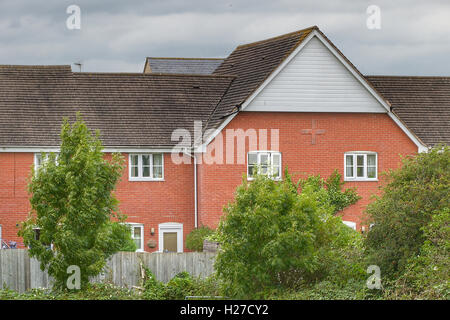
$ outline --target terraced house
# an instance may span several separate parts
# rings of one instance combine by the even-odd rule
[[[330,175],[336,168],[350,187],[356,187],[362,199],[341,213],[345,223],[356,230],[363,230],[364,209],[380,184],[380,173],[400,165],[401,156],[421,152],[438,143],[450,143],[450,77],[363,76],[356,68],[316,26],[269,39],[238,46],[228,57],[221,59],[147,58],[143,73],[90,73],[72,72],[70,66],[0,66],[0,239],[21,242],[17,235],[17,224],[25,219],[30,207],[26,188],[32,166],[38,166],[45,160],[41,152],[58,152],[60,127],[64,116],[73,120],[76,112],[80,110],[89,128],[100,130],[106,158],[113,152],[121,152],[126,158],[126,168],[116,191],[122,212],[128,216],[133,236],[141,251],[183,251],[185,236],[197,226],[206,225],[216,227],[222,214],[222,207],[233,199],[233,193],[245,173],[251,181],[255,166],[275,179],[283,179],[283,168],[288,167],[291,173]]]

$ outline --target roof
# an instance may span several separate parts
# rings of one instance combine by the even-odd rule
[[[450,144],[450,77],[398,76],[365,76],[381,94],[391,103],[393,112],[425,143],[429,145],[434,145],[440,143]]]
[[[212,74],[217,67],[222,63],[224,59],[216,58],[173,58],[151,57],[147,57],[144,69],[144,73],[160,73],[183,74]]]
[[[214,72],[215,75],[226,74],[232,74],[237,77],[212,114],[205,129],[209,129],[218,127],[225,117],[246,100],[270,75],[310,33],[318,27],[313,26],[309,28],[261,41],[238,46],[224,61]]]
[[[171,133],[178,128],[188,129],[193,134],[194,121],[199,120],[205,122],[212,111],[233,80],[232,76],[150,74],[134,73],[72,73],[69,66],[42,67],[38,66],[0,66],[0,146],[59,146],[60,142],[59,136],[63,116],[72,120],[79,110],[90,129],[99,129],[104,146],[163,147],[172,147],[179,141],[171,141]]]
[[[172,132],[177,129],[188,129],[193,136],[194,121],[202,121],[204,131],[217,128],[248,99],[300,44],[314,31],[322,35],[364,80],[371,88],[392,105],[392,110],[421,141],[430,145],[440,142],[450,144],[450,77],[423,77],[363,76],[323,34],[314,26],[309,28],[265,40],[238,46],[226,59],[190,58],[147,58],[145,73],[72,73],[70,66],[0,66],[0,147],[39,146],[58,146],[62,117],[73,119],[78,110],[82,113],[87,124],[92,129],[99,129],[104,145],[108,147],[126,147],[145,148],[172,147],[178,143],[171,140]]]

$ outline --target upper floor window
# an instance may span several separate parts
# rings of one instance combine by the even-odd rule
[[[43,153],[35,153],[34,156],[34,162],[35,170],[37,170],[42,166],[44,162],[48,160],[49,154],[50,153],[41,154]],[[58,159],[59,153],[56,153],[56,160]]]
[[[247,164],[247,173],[248,179],[253,179],[256,172],[260,174],[266,175],[274,179],[281,179],[281,152],[263,151],[253,151],[248,153]]]
[[[344,154],[345,160],[345,180],[365,181],[366,180],[377,180],[377,153],[371,152],[350,152]]]
[[[134,181],[163,180],[163,154],[154,154],[130,154],[129,159],[129,180]]]

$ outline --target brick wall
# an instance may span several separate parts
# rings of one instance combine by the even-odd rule
[[[194,204],[193,165],[188,163],[177,165],[172,162],[170,154],[164,154],[164,181],[128,181],[128,154],[123,154],[126,159],[126,168],[124,168],[122,179],[118,184],[115,192],[120,202],[120,211],[128,216],[127,222],[139,223],[144,225],[144,247],[146,251],[153,251],[158,250],[158,246],[152,249],[148,248],[147,243],[150,239],[158,241],[158,227],[159,223],[173,222],[182,223],[184,237],[194,228]],[[21,242],[17,234],[16,224],[26,219],[29,208],[28,195],[26,189],[29,175],[34,162],[34,153],[0,153],[0,224],[2,228],[2,238],[9,240]],[[154,235],[149,234],[152,227],[155,231]],[[110,159],[110,154],[105,156]]]
[[[378,173],[400,166],[400,156],[417,152],[417,147],[386,114],[266,113],[256,113],[242,112],[231,121],[225,129],[279,129],[279,145],[282,156],[283,170],[287,165],[290,172],[300,175],[306,173],[320,174],[327,178],[336,168],[343,176],[344,162],[344,152],[353,151],[373,151],[378,153]],[[149,181],[133,182],[128,180],[128,154],[124,154],[127,164],[116,191],[122,213],[128,216],[127,222],[140,223],[144,225],[144,247],[146,251],[155,251],[159,248],[149,249],[146,244],[150,240],[159,241],[158,228],[159,223],[174,222],[183,224],[183,239],[194,227],[194,200],[193,165],[189,163],[176,165],[172,160],[170,154],[164,154],[164,181]],[[0,221],[4,239],[18,241],[16,224],[25,219],[29,210],[29,205],[26,187],[33,160],[33,153],[0,153]],[[242,176],[246,171],[246,164],[204,164],[198,164],[198,197],[199,225],[217,226],[224,205],[233,200],[233,194],[236,188],[242,181]],[[355,222],[360,230],[364,207],[369,203],[371,194],[376,193],[380,182],[347,182],[346,187],[356,187],[363,199],[343,212],[343,219]],[[312,129],[312,119],[316,121],[317,129],[324,129],[325,133],[316,137],[316,144],[311,145],[311,135],[303,135],[301,129]],[[268,149],[270,149],[270,131],[268,131]],[[152,227],[155,231],[154,235],[149,234]],[[249,150],[248,141],[244,152]],[[224,162],[227,155],[224,147]],[[188,163],[190,159],[185,155],[185,159]],[[238,153],[235,149],[235,161]]]
[[[417,152],[417,147],[395,123],[386,114],[306,113],[265,113],[243,112],[238,115],[227,125],[225,129],[261,129],[279,129],[279,145],[282,156],[283,171],[287,165],[290,173],[299,176],[305,173],[312,174],[319,174],[324,177],[328,177],[336,168],[343,177],[344,171],[344,153],[350,151],[373,151],[378,153],[378,174],[390,168],[397,168],[400,164],[400,155],[412,154]],[[199,210],[199,223],[212,227],[216,227],[221,215],[223,205],[232,200],[235,189],[242,181],[242,174],[247,172],[246,165],[210,164],[202,164],[199,173],[201,180],[199,187],[199,200],[201,204]],[[348,182],[345,187],[356,187],[359,195],[363,197],[359,202],[343,211],[343,219],[357,223],[357,229],[361,229],[361,222],[365,206],[369,203],[371,194],[376,193],[380,182],[364,182]],[[326,133],[316,136],[316,143],[311,145],[311,135],[302,134],[301,129],[312,129],[312,120],[316,121],[317,129],[324,129]],[[268,133],[268,149],[270,149],[270,133]],[[245,152],[249,151],[248,140]],[[207,150],[213,149],[211,144]],[[225,136],[222,141],[225,145]]]

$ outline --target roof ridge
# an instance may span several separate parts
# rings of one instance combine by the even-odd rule
[[[148,59],[162,59],[179,60],[223,60],[226,58],[203,58],[185,57],[145,57]]]
[[[259,44],[275,40],[282,39],[286,37],[289,37],[294,35],[303,33],[303,32],[315,30],[319,30],[319,28],[315,25],[310,27],[299,30],[284,34],[276,36],[262,40],[257,41],[240,45],[239,45],[235,48],[240,48],[250,46],[259,45]]]
[[[227,74],[197,74],[175,73],[141,73],[135,72],[137,73],[125,72],[72,72],[74,76],[75,75],[124,75],[122,76],[131,75],[136,75],[144,77],[161,76],[184,77],[202,77],[223,78],[235,78],[236,76],[237,75]]]
[[[4,64],[0,64],[0,68],[5,67],[12,67],[29,68],[71,68],[71,65],[22,65]]]

